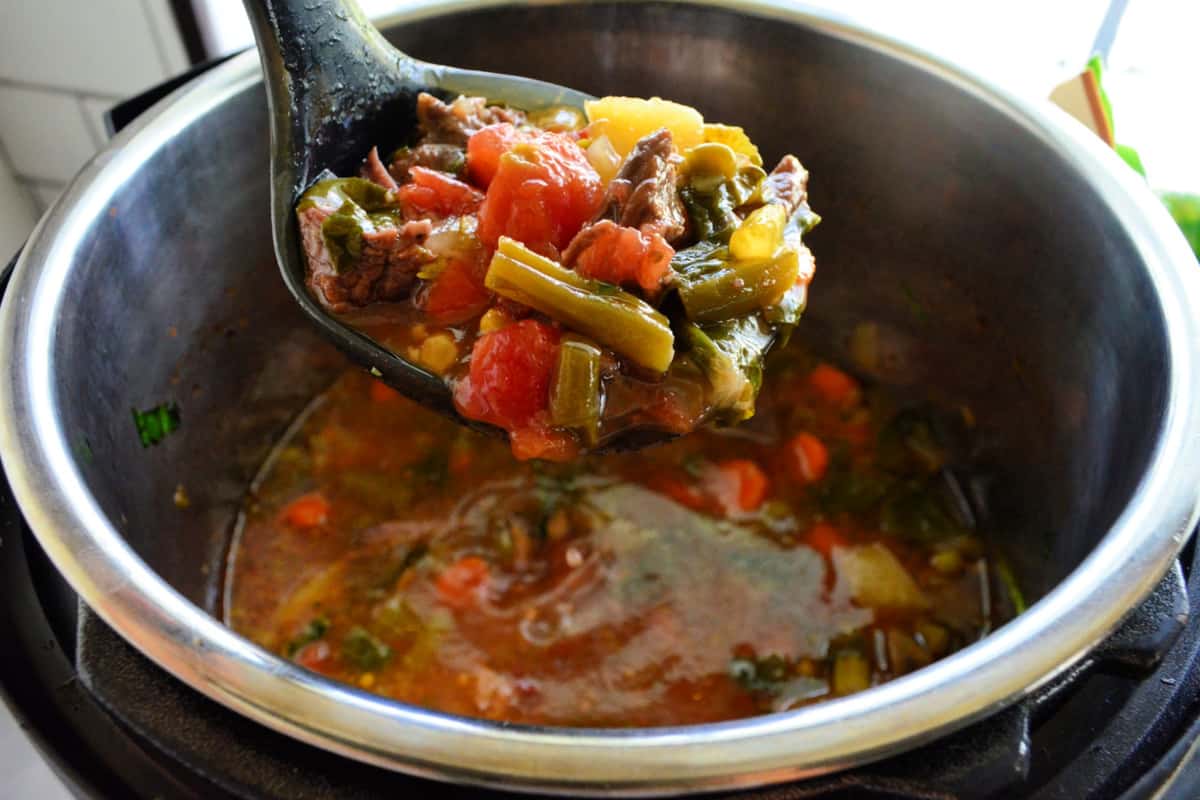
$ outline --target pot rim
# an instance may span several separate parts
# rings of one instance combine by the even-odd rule
[[[1200,405],[1188,401],[1200,395],[1200,318],[1188,314],[1188,300],[1200,301],[1200,271],[1182,236],[1150,190],[1116,155],[1049,102],[1024,101],[954,65],[841,16],[779,0],[692,0],[695,4],[785,20],[896,58],[977,97],[1019,124],[1082,176],[1122,222],[1156,290],[1169,350],[1167,401],[1154,451],[1129,504],[1089,556],[1068,577],[1021,616],[969,647],[917,672],[864,692],[789,712],[714,724],[647,729],[607,730],[515,726],[457,717],[397,703],[312,674],[250,643],[175,591],[135,554],[104,514],[76,468],[68,437],[56,418],[53,341],[65,277],[90,226],[144,160],[194,121],[260,81],[257,55],[247,51],[166,97],[90,162],[33,231],[0,308],[0,362],[13,365],[0,385],[0,459],[25,518],[56,567],[94,611],[149,658],[193,688],[266,726],[350,758],[421,776],[464,783],[583,795],[643,795],[752,786],[816,775],[912,748],[1007,706],[1077,662],[1151,592],[1196,523],[1200,463]],[[468,9],[506,5],[496,0],[421,0],[380,26]]]

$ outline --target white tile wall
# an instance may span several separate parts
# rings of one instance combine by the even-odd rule
[[[84,162],[95,152],[96,144],[78,100],[75,96],[60,92],[0,85],[0,138],[13,165],[24,177],[64,182],[70,179]]]
[[[186,51],[167,0],[0,0],[0,168],[4,184],[0,190],[0,264],[7,260],[9,242],[22,240],[32,226],[32,219],[50,205],[77,170],[107,139],[102,120],[103,113],[116,103],[188,68]],[[24,214],[8,213],[13,202],[26,206]],[[12,190],[12,175],[20,185]]]
[[[29,196],[4,161],[0,161],[0,269],[4,266],[21,244],[35,220],[34,210]]]

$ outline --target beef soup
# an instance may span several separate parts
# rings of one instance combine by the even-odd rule
[[[921,667],[976,640],[1022,607],[1008,572],[972,527],[948,467],[973,423],[968,411],[899,407],[892,398],[792,346],[773,355],[758,415],[738,428],[702,432],[635,454],[594,456],[569,464],[515,461],[505,445],[424,410],[360,371],[348,372],[314,402],[269,460],[246,503],[227,576],[227,623],[254,641],[310,669],[397,700],[457,714],[526,723],[575,726],[654,726],[714,721],[784,710],[861,690]]]

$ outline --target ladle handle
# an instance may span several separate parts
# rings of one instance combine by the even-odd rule
[[[340,163],[348,152],[360,157],[373,144],[389,144],[389,132],[410,129],[415,93],[433,84],[432,67],[409,57],[392,46],[371,23],[354,0],[243,0],[258,45],[272,117],[273,149],[275,159],[288,159],[288,163],[277,163],[276,176],[293,175],[297,184],[289,188],[293,194],[314,177],[315,165],[337,171],[350,165]],[[400,113],[387,119],[382,112],[393,107]]]

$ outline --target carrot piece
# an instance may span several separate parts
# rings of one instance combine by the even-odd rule
[[[752,511],[760,507],[767,495],[769,488],[769,482],[764,472],[755,462],[745,459],[733,459],[722,462],[718,465],[719,475],[717,479],[719,486],[714,493],[727,512],[731,510]]]
[[[667,496],[682,506],[695,510],[704,510],[708,504],[707,499],[698,487],[670,476],[662,476],[652,481],[652,487],[659,493]]]
[[[306,529],[323,525],[327,521],[330,510],[330,503],[319,493],[315,492],[303,495],[294,500],[283,509],[281,516],[284,522],[293,528]]]
[[[843,408],[855,405],[859,402],[860,390],[856,380],[842,371],[828,364],[823,363],[815,367],[809,375],[809,383],[816,395],[828,404]]]
[[[375,380],[371,382],[370,393],[370,397],[373,402],[378,403],[389,403],[401,398],[400,393],[393,389],[381,380]]]
[[[845,547],[848,542],[835,526],[827,522],[817,522],[807,531],[806,540],[809,547],[827,557],[831,555],[832,550],[836,547]]]
[[[307,669],[317,672],[325,672],[330,668],[332,652],[327,642],[320,640],[310,642],[299,649],[293,657],[294,661]]]
[[[473,604],[479,592],[487,583],[490,571],[487,562],[481,558],[473,556],[467,556],[445,569],[438,577],[435,584],[438,597],[445,604],[454,608],[463,609]]]
[[[785,445],[790,469],[795,479],[804,483],[816,483],[825,476],[829,463],[829,451],[819,438],[807,432],[800,432]]]

